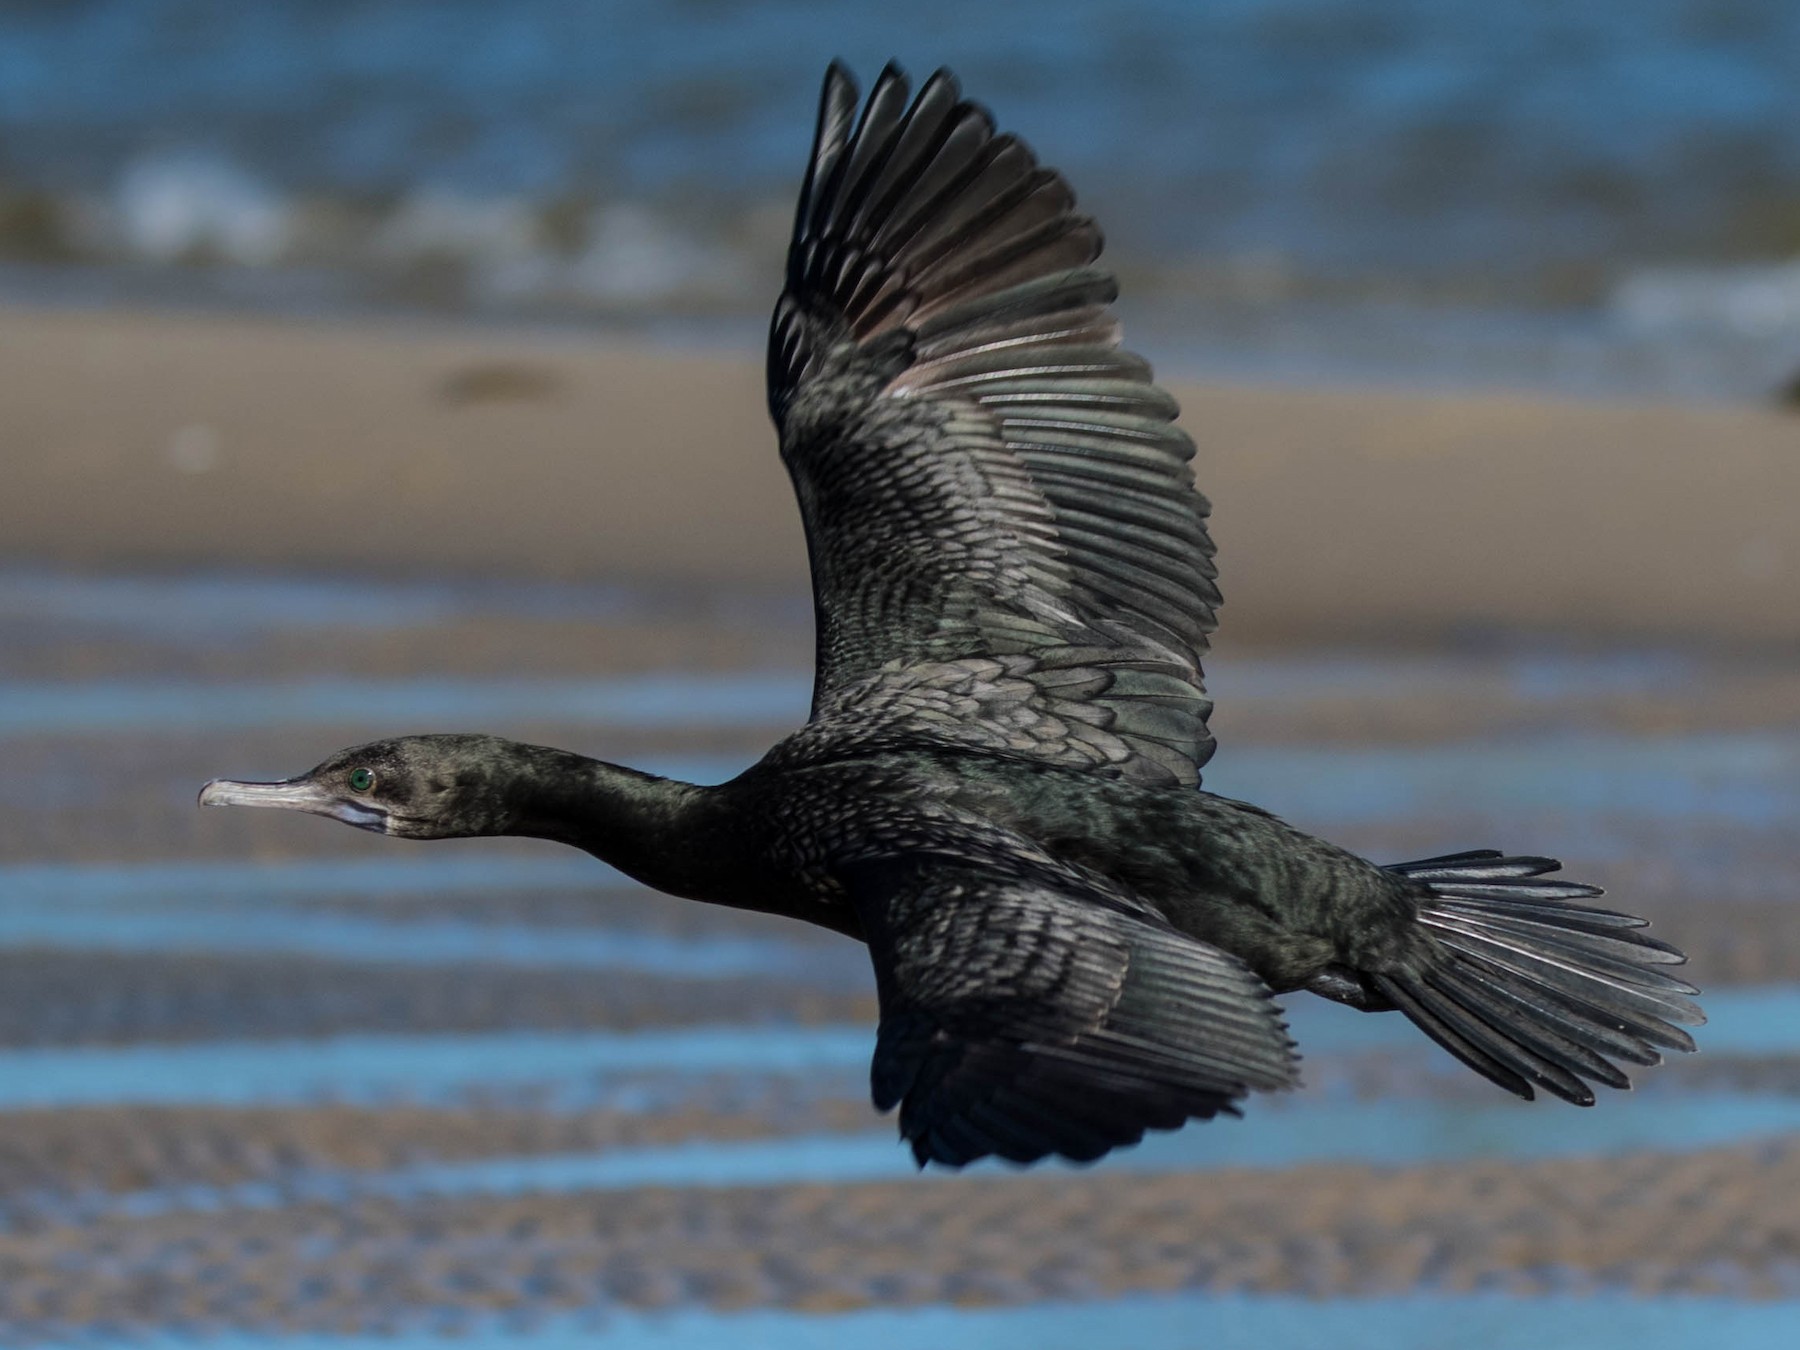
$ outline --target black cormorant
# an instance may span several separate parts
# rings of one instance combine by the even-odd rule
[[[806,526],[817,611],[816,681],[810,721],[730,783],[695,787],[555,749],[471,734],[408,736],[352,748],[286,783],[210,782],[200,802],[303,810],[402,838],[526,835],[573,844],[666,893],[804,919],[867,941],[881,1004],[871,1077],[876,1107],[893,1108],[918,1160],[957,1166],[990,1154],[1025,1163],[1053,1154],[1081,1161],[1295,1082],[1297,1057],[1272,994],[1304,989],[1367,1011],[1397,1010],[1482,1076],[1527,1099],[1539,1088],[1577,1104],[1692,1040],[1674,1024],[1703,1022],[1691,988],[1666,972],[1683,955],[1640,932],[1644,921],[1584,904],[1598,889],[1548,877],[1557,862],[1482,850],[1382,868],[1198,784],[1214,748],[1200,666],[1219,600],[1205,501],[1194,489],[1175,403],[1120,341],[1098,232],[1063,181],[940,71],[912,99],[906,77],[890,66],[862,107],[850,75],[830,68],[767,355],[768,401]]]

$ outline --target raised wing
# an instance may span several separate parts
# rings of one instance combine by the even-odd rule
[[[949,854],[919,851],[856,865],[842,873],[870,944],[882,1010],[871,1083],[877,1108],[900,1107],[900,1129],[919,1162],[959,1166],[991,1154],[1022,1164],[1052,1155],[1087,1162],[1156,1130],[1231,1112],[1248,1091],[1287,1088],[1297,1081],[1294,1049],[1266,986],[1236,958],[1177,932],[1119,895],[1092,890],[1075,876],[1022,867],[1002,854],[972,859],[964,842]]]
[[[907,78],[889,66],[856,120],[856,87],[837,64],[827,74],[818,128],[769,347],[769,398],[809,537],[818,628],[814,721],[980,744],[1152,782],[1195,783],[1213,747],[1199,662],[1218,602],[1205,502],[1191,485],[1192,443],[1171,424],[1177,410],[1139,358],[1119,350],[1112,278],[1091,266],[1102,242],[1065,183],[938,72],[910,104]],[[924,701],[916,718],[907,706],[912,690]]]

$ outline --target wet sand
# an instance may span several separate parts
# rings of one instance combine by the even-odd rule
[[[1517,1296],[1599,1289],[1769,1299],[1799,1293],[1791,1253],[1799,1235],[1792,1212],[1767,1198],[1800,1185],[1800,1151],[1786,1144],[1612,1160],[1395,1169],[1300,1168],[1284,1173],[1219,1173],[1185,1178],[1047,1173],[1004,1180],[709,1190],[672,1189],[407,1203],[380,1199],[226,1213],[92,1219],[78,1235],[107,1259],[77,1276],[69,1270],[70,1229],[60,1225],[0,1236],[0,1320],[27,1331],[74,1325],[162,1324],[200,1332],[233,1325],[349,1333],[406,1327],[410,1308],[474,1316],[506,1310],[544,1315],[601,1304],[626,1309],[783,1307],[817,1313],[928,1302],[972,1306],[1190,1289],[1342,1296],[1414,1290],[1504,1290]]]
[[[935,1309],[942,1344],[1014,1344],[966,1309],[1117,1306],[1108,1334],[1167,1340],[1170,1313],[1130,1299],[1165,1292],[1186,1298],[1182,1335],[1264,1325],[1239,1295],[1306,1296],[1278,1312],[1294,1343],[1346,1343],[1373,1295],[1449,1300],[1441,1318],[1386,1345],[1502,1345],[1501,1327],[1567,1328],[1566,1298],[1711,1296],[1731,1311],[1799,1297],[1800,843],[1800,618],[1788,603],[1800,554],[1800,424],[1754,410],[1626,408],[1324,391],[1182,390],[1218,513],[1231,606],[1212,672],[1221,750],[1207,780],[1384,860],[1486,845],[1555,853],[1685,947],[1720,1012],[1709,1047],[1589,1111],[1509,1101],[1392,1019],[1302,1015],[1307,1089],[1230,1125],[1195,1126],[1100,1168],[906,1179],[906,1155],[865,1099],[874,1006],[864,955],[839,937],[643,894],[575,853],[529,842],[411,846],[276,813],[194,811],[202,778],[295,772],[339,745],[394,731],[400,712],[479,716],[481,728],[692,774],[729,774],[803,715],[810,639],[797,531],[749,362],[611,350],[571,338],[20,312],[0,314],[0,377],[16,491],[1,495],[0,675],[0,1341],[277,1345],[284,1334],[462,1334],[522,1346],[542,1319],[584,1318],[563,1345],[674,1345],[629,1310],[702,1318],[684,1344],[858,1342],[863,1309]],[[1587,1318],[1583,1345],[1661,1346],[1689,1321]],[[1459,1321],[1468,1291],[1504,1294],[1514,1313]]]
[[[751,626],[662,602],[552,586],[447,592],[437,585],[45,571],[0,575],[32,605],[1,605],[0,688],[56,715],[40,728],[0,718],[7,822],[0,862],[0,1330],[23,1346],[105,1330],[119,1340],[231,1335],[246,1345],[432,1328],[508,1341],[492,1319],[718,1316],[783,1310],[821,1328],[857,1309],[1045,1308],[1154,1294],[1308,1296],[1318,1337],[1358,1315],[1349,1299],[1507,1291],[1528,1319],[1548,1295],[1793,1299],[1799,1241],[1787,1177],[1800,1113],[1800,1002],[1767,992],[1800,979],[1792,804],[1800,800],[1799,675],[1768,655],[1692,650],[1268,648],[1217,663],[1223,750],[1215,776],[1383,858],[1490,842],[1551,849],[1688,946],[1719,1011],[1710,1052],[1642,1075],[1642,1092],[1588,1112],[1512,1104],[1398,1023],[1301,1008],[1308,1088],[1292,1100],[1253,1103],[1245,1123],[1193,1127],[1098,1168],[919,1179],[865,1096],[873,1001],[862,953],[834,935],[648,896],[575,854],[529,843],[410,847],[298,818],[193,810],[193,785],[212,771],[283,771],[369,733],[396,703],[462,698],[513,732],[651,763],[742,764],[804,710],[804,610],[774,605]],[[658,632],[694,718],[634,720],[644,632]],[[545,698],[516,676],[539,660],[587,701]],[[581,1343],[656,1344],[616,1320]],[[380,715],[310,682],[355,680]],[[268,705],[261,724],[221,708],[221,694]],[[1121,1328],[1164,1314],[1121,1303]]]

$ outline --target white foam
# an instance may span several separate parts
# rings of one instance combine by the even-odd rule
[[[1668,334],[1697,330],[1718,330],[1754,339],[1800,335],[1800,260],[1790,262],[1644,270],[1628,277],[1616,288],[1611,301],[1612,312],[1628,327],[1649,334]]]
[[[618,203],[594,212],[587,249],[572,268],[567,281],[576,292],[605,301],[640,302],[685,292],[741,293],[754,284],[746,260],[720,248],[706,246],[665,218],[636,203]]]
[[[516,198],[471,196],[439,189],[430,189],[407,198],[379,227],[374,238],[375,253],[391,259],[408,260],[431,256],[455,258],[477,266],[495,266],[537,258],[543,248],[539,218],[529,202]]]
[[[197,150],[183,149],[152,154],[131,162],[120,177],[114,196],[115,228],[126,251],[135,258],[165,264],[196,256],[209,256],[240,265],[269,265],[285,256],[293,240],[292,211],[282,198],[254,177],[227,159]]]

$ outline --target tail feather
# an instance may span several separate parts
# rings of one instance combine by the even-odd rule
[[[1552,1022],[1564,1034],[1604,1056],[1645,1067],[1661,1064],[1661,1054],[1645,1033],[1651,1029],[1635,1022],[1627,1027],[1624,1019],[1613,1017],[1587,1003],[1547,990],[1489,980],[1483,987],[1502,996],[1517,1000],[1525,1005],[1522,1010],[1527,1020]],[[1677,1036],[1684,1035],[1673,1028],[1662,1028]]]
[[[1536,961],[1554,965],[1578,978],[1601,979],[1620,988],[1692,996],[1699,990],[1660,968],[1671,963],[1665,944],[1653,948],[1593,939],[1577,929],[1520,923],[1501,913],[1472,918],[1433,907],[1423,920],[1438,932],[1443,941],[1475,955],[1495,960]]]
[[[1602,1009],[1623,1022],[1634,1018],[1646,1024],[1645,1034],[1675,1036],[1675,1048],[1691,1049],[1691,1040],[1674,1026],[1659,1032],[1647,1024],[1661,1020],[1699,1026],[1705,1018],[1687,996],[1679,992],[1661,993],[1612,978],[1601,971],[1584,969],[1579,964],[1556,958],[1552,952],[1538,953],[1523,945],[1505,946],[1495,943],[1478,943],[1439,933],[1439,946],[1462,960],[1471,970],[1482,972],[1487,978],[1506,983],[1523,983],[1561,995],[1574,1004]]]
[[[1610,930],[1621,926],[1588,922],[1587,913],[1604,914],[1604,909],[1578,911],[1574,904],[1552,909],[1527,903],[1507,906],[1506,928],[1578,956],[1587,952],[1624,962],[1634,968],[1646,965],[1681,965],[1687,958],[1668,943],[1628,931],[1624,936]],[[1444,923],[1464,923],[1473,927],[1496,927],[1489,907],[1441,897],[1435,907],[1444,914]],[[1682,990],[1692,995],[1692,987]]]
[[[1701,1025],[1706,1018],[1690,997],[1700,992],[1665,969],[1687,959],[1678,949],[1638,931],[1647,925],[1642,919],[1574,902],[1601,895],[1599,888],[1545,877],[1561,865],[1553,859],[1476,851],[1397,865],[1388,869],[1424,886],[1418,921],[1434,939],[1428,954],[1404,968],[1370,974],[1374,987],[1439,1044],[1483,1076],[1528,1100],[1541,1088],[1578,1105],[1593,1104],[1592,1083],[1627,1089],[1630,1080],[1615,1061],[1647,1066],[1661,1063],[1661,1050],[1692,1051],[1695,1042],[1678,1024]]]
[[[1432,983],[1488,1021],[1509,1024],[1511,1038],[1580,1078],[1590,1078],[1617,1089],[1630,1088],[1629,1077],[1592,1045],[1584,1043],[1572,1030],[1560,1027],[1542,1004],[1503,986],[1487,985],[1457,976],[1454,970],[1432,976]]]
[[[1535,921],[1546,923],[1552,928],[1584,931],[1604,938],[1613,929],[1639,930],[1647,926],[1647,921],[1630,915],[1555,901],[1544,902],[1501,896],[1509,901],[1506,907],[1509,917],[1520,923]],[[1678,950],[1646,935],[1622,937],[1618,939],[1633,948],[1661,951],[1670,954],[1669,964],[1680,964]],[[1449,913],[1467,912],[1477,918],[1483,911],[1478,907],[1469,907],[1466,911],[1457,897],[1441,896],[1439,906]]]
[[[1436,1042],[1486,1078],[1505,1089],[1528,1099],[1534,1095],[1534,1082],[1568,1099],[1591,1105],[1593,1096],[1580,1079],[1560,1066],[1531,1051],[1518,1037],[1495,1036],[1493,1029],[1478,1013],[1469,1013],[1458,998],[1441,996],[1444,990],[1402,979],[1376,976],[1376,984],[1402,1012]]]
[[[1508,856],[1497,850],[1473,850],[1403,863],[1389,865],[1386,870],[1428,881],[1441,880],[1464,885],[1486,880],[1499,880],[1538,877],[1560,869],[1560,862],[1546,857],[1524,855]],[[1592,896],[1602,894],[1601,888],[1562,880],[1533,883],[1560,892],[1577,891]]]

